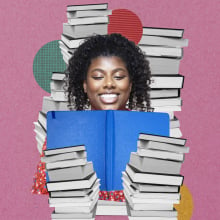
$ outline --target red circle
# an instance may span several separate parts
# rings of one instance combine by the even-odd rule
[[[112,11],[112,15],[109,16],[108,33],[108,34],[115,33],[119,33],[130,40],[138,44],[142,36],[143,31],[142,24],[138,16],[134,13],[133,12],[126,9],[116,9]]]

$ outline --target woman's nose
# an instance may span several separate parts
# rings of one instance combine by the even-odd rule
[[[115,87],[114,79],[111,78],[113,77],[107,77],[105,80],[105,82],[104,87],[111,88]]]

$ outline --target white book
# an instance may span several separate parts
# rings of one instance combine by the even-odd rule
[[[70,202],[52,203],[50,203],[49,206],[52,207],[77,207],[81,208],[79,207],[89,207],[93,206],[94,202],[96,203],[97,202],[99,197],[98,192],[97,195],[91,200],[86,202],[86,201],[79,202],[75,202],[80,199],[76,198],[78,199],[74,199]]]
[[[181,138],[182,137],[182,133],[180,129],[181,128],[170,128],[170,137]]]
[[[179,128],[180,126],[180,122],[177,117],[175,117],[171,120],[170,121],[170,128]]]
[[[148,157],[164,159],[166,160],[183,161],[184,159],[184,154],[182,153],[178,153],[166,151],[159,150],[153,149],[149,149],[139,148],[138,147],[137,152],[140,156],[144,156]]]
[[[159,185],[150,184],[138,183],[132,182],[130,178],[127,174],[126,172],[122,172],[123,178],[133,187],[137,190],[143,193],[144,192],[156,192],[174,193],[178,193],[179,191],[179,187],[177,186]]]
[[[81,5],[68,5],[67,7],[67,11],[74,11],[89,10],[106,10],[108,6],[108,4],[106,3],[102,4],[89,4],[85,5],[87,4]]]
[[[130,207],[134,210],[173,210],[173,204],[171,203],[133,203],[130,196],[125,193],[124,192],[125,196],[125,197],[128,202]]]
[[[77,18],[88,17],[107,16],[112,14],[112,10],[84,10],[82,11],[71,11],[67,12],[67,18]]]
[[[150,98],[151,100],[157,98],[167,98],[178,97],[180,93],[179,89],[153,89],[149,91]]]
[[[102,16],[98,17],[91,17],[75,18],[68,18],[68,24],[73,25],[87,25],[92,24],[107,23],[109,22],[109,20],[108,16]]]
[[[126,167],[126,171],[129,176],[133,182],[142,183],[154,184],[167,185],[173,185],[178,186],[182,185],[183,181],[183,176],[179,175],[167,175],[148,173],[144,173],[135,171],[135,170],[128,165]]]
[[[46,139],[46,136],[42,135],[38,133],[37,132],[35,137],[38,143],[39,143],[42,147]],[[35,130],[35,132],[36,132],[36,131]]]
[[[86,164],[87,163],[87,159],[85,158],[81,158],[79,159],[75,159],[60,161],[46,163],[46,170],[56,169],[70,167],[81,166]]]
[[[83,180],[87,178],[94,172],[93,165],[93,164],[91,161],[83,165],[74,166],[70,167],[63,168],[50,170],[47,170],[47,176],[48,182],[70,181],[77,180]]]
[[[61,52],[63,57],[63,59],[66,65],[68,66],[69,65],[69,61],[71,57],[69,57],[66,55],[62,53],[62,50]]]
[[[155,217],[149,216],[151,217],[145,216],[140,217],[138,216],[128,216],[128,219],[131,220],[178,220],[178,217],[157,217],[153,216]]]
[[[81,197],[72,197],[56,198],[49,198],[49,204],[54,205],[52,204],[56,205],[54,204],[59,204],[64,203],[62,204],[71,203],[87,203],[91,202],[94,198],[96,198],[99,193],[99,188],[100,184],[98,185],[97,185],[89,195]]]
[[[182,58],[183,54],[183,49],[181,48],[168,47],[156,46],[151,46],[139,45],[139,47],[144,53],[145,51],[146,56],[164,57],[171,57],[178,58]]]
[[[62,43],[63,41],[65,45],[70,49],[77,48],[84,42],[85,38],[78,39],[74,39],[70,37],[66,36],[62,34],[61,37]]]
[[[135,168],[140,172],[158,173],[161,174],[172,174],[179,175],[182,163],[183,162],[178,161],[174,161],[156,158],[141,156],[135,152],[131,152],[130,160],[129,161],[129,165],[130,165]]]
[[[56,80],[63,81],[66,77],[65,73],[63,73],[53,72],[52,75],[51,79],[54,80]]]
[[[115,216],[127,216],[127,213],[126,206],[112,206],[108,205],[110,206],[104,205],[99,205],[97,206],[96,215],[105,215],[103,216],[107,215],[110,216],[108,215]]]
[[[143,27],[143,35],[147,35],[162,36],[173,37],[177,37],[181,38],[183,35],[184,30],[182,29],[177,29],[161,28],[145,27]]]
[[[43,145],[46,139],[46,135],[45,131],[42,135],[37,129],[34,129],[34,131],[36,134],[35,138],[37,142],[37,147],[40,154],[42,153]]]
[[[116,216],[114,215],[123,216],[127,216],[127,211],[125,202],[108,201],[106,200],[98,200],[98,204],[97,208],[96,215],[107,215]]]
[[[124,189],[126,189],[128,194],[135,198],[150,199],[159,199],[176,200],[180,200],[180,193],[161,193],[156,192],[152,193],[146,192],[141,192],[138,190],[134,189],[126,179],[127,178],[122,177]]]
[[[160,46],[177,47],[187,47],[188,45],[188,39],[178,38],[164,37],[158,36],[142,35],[142,37],[139,43],[139,45],[151,45]]]
[[[170,116],[169,117],[170,120],[174,119],[175,115],[174,116],[174,111],[170,110],[171,107],[174,107],[172,106],[168,109],[167,105],[166,107],[156,107],[154,108],[154,112],[161,112],[166,113]],[[176,105],[175,108],[176,110]],[[180,108],[181,110],[181,105]],[[165,110],[167,111],[164,111]]]
[[[81,25],[71,25],[67,23],[63,23],[63,34],[73,38],[85,38],[91,36],[95,34],[106,35],[108,32],[108,24],[99,24]]]
[[[50,198],[61,198],[78,197],[88,197],[88,195],[92,193],[94,190],[94,188],[100,185],[100,181],[101,180],[97,179],[94,184],[93,184],[91,188],[87,189],[72,190],[60,191],[51,191],[50,194]]]
[[[184,146],[186,142],[186,139],[180,138],[175,138],[163,136],[155,135],[141,133],[139,136],[139,139],[143,140],[152,141],[165,143],[169,144],[173,144],[180,145]]]
[[[87,156],[87,152],[85,151],[77,151],[75,152],[63,153],[61,154],[49,156],[43,157],[41,157],[41,162],[49,163],[52,162],[67,160],[75,159],[86,158]]]
[[[46,114],[42,113],[44,112],[39,111],[38,117],[38,121],[42,127],[43,127],[46,132],[47,129],[47,123]]]
[[[178,212],[175,209],[171,210],[159,211],[161,210],[152,211],[154,210],[134,210],[128,205],[130,204],[126,204],[127,209],[128,213],[128,216],[139,217],[143,217],[141,218],[145,217],[149,218],[150,217],[176,217],[178,216]]]
[[[52,92],[53,90],[58,91],[63,91],[64,92],[65,91],[65,87],[66,87],[65,81],[57,80],[51,80],[50,84],[50,88]]]
[[[55,213],[53,210],[53,213],[51,215],[52,220],[54,219],[55,220],[69,220],[74,219],[74,220],[78,219],[82,220],[84,219],[89,220],[94,219],[94,213],[92,213],[96,211],[94,209],[94,211],[92,210],[91,212],[87,213]]]
[[[54,209],[55,213],[79,213],[83,214],[85,213],[89,214],[89,213],[93,212],[94,209],[98,201],[98,197],[97,200],[93,200],[93,202],[91,206],[72,206],[74,205],[66,206],[55,206]]]
[[[55,90],[51,89],[51,96],[54,101],[62,101],[67,102],[68,100],[68,93],[62,90]]]
[[[71,152],[82,151],[86,150],[84,145],[80,145],[78,146],[73,146],[61,148],[55,149],[45,150],[44,152],[46,157],[47,156],[56,155],[58,154],[67,153]]]
[[[68,102],[61,101],[57,102],[59,101],[55,101],[51,98],[53,97],[45,96],[43,97],[42,112],[46,114],[49,111],[65,111],[69,110],[68,106]]]
[[[142,198],[134,197],[130,194],[129,193],[127,189],[128,188],[124,188],[124,193],[126,196],[126,198],[130,197],[130,200],[132,204],[173,204],[171,205],[175,204],[179,204],[180,203],[179,199],[173,200],[175,199],[167,199],[151,198]],[[123,185],[124,187],[124,184]]]
[[[49,182],[47,183],[47,187],[48,191],[52,191],[67,190],[77,189],[90,188],[96,180],[97,178],[96,173],[94,173],[89,179],[79,180],[70,181],[58,182]]]
[[[151,99],[151,107],[155,108],[153,107],[169,106],[180,106],[182,105],[182,101],[181,97],[176,97],[178,98],[165,98]]]
[[[43,141],[44,142],[46,138],[46,132],[41,132],[37,129],[34,129],[35,134],[36,132],[36,137],[37,137]]]
[[[59,45],[59,48],[64,51],[68,53],[73,54],[75,50],[75,48],[70,48],[62,41],[58,41]]]
[[[171,116],[174,116],[173,112],[177,111],[181,111],[181,106],[157,106],[153,108],[154,110],[152,111],[157,112],[161,112],[168,113],[170,116],[170,119],[174,118],[172,117]]]
[[[34,133],[41,135],[42,137],[46,137],[46,135],[47,135],[45,130],[41,124],[37,121],[38,122],[33,122],[33,123],[35,127],[34,131],[36,132]]]
[[[179,153],[189,153],[189,147],[178,145],[166,143],[154,141],[138,140],[138,148],[142,148],[146,149],[157,150],[165,151]]]
[[[62,55],[67,57],[68,59],[68,60],[72,57],[72,53],[71,53],[62,47],[60,47],[61,51],[61,53]]]
[[[181,59],[176,59],[164,57],[147,57],[147,59],[149,62],[149,64],[152,76],[153,75],[178,75],[179,71],[179,68]]]
[[[37,148],[41,156],[42,153],[43,145],[41,145],[40,142],[39,144],[37,140]]]
[[[183,88],[184,76],[180,75],[176,75],[178,76],[152,76],[151,79],[150,87],[153,89],[160,89],[164,88],[166,89],[170,88],[174,88],[178,89]]]

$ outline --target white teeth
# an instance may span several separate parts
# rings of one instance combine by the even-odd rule
[[[101,97],[104,98],[113,98],[117,97],[117,94],[102,94]]]

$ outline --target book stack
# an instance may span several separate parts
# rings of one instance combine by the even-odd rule
[[[65,92],[65,87],[67,86],[65,81],[65,77],[66,77],[65,73],[53,72],[52,75],[50,84],[51,92],[51,96],[45,96],[43,97],[42,112],[46,114],[49,111],[56,111],[63,110],[67,111],[71,109],[68,108],[68,101],[67,92]]]
[[[105,4],[99,4],[77,5],[71,5],[67,6],[67,23],[63,23],[63,32],[61,36],[61,41],[59,41],[59,47],[60,47],[64,62],[68,65],[68,61],[71,57],[74,51],[84,40],[86,38],[95,34],[103,35],[107,34],[109,20],[108,15],[112,14],[112,10],[107,10],[108,4],[104,3]]]
[[[67,102],[68,100],[67,93],[65,93],[65,87],[68,85],[65,85],[65,81],[66,75],[63,73],[53,72],[52,75],[50,83],[51,95],[51,96],[54,101],[60,101]]]
[[[137,146],[137,152],[132,152],[131,154],[129,163],[126,167],[126,172],[122,172],[123,178],[122,176],[125,197],[127,202],[128,215],[130,220],[152,219],[169,220],[177,220],[177,212],[172,205],[180,203],[180,196],[179,189],[183,182],[183,177],[180,173],[181,166],[184,160],[184,155],[189,152],[189,148],[185,146],[186,139],[168,137],[145,134],[140,134]]]
[[[180,95],[180,91],[183,87],[184,77],[179,74],[179,69],[180,61],[183,57],[183,47],[188,46],[188,40],[183,38],[184,29],[177,29],[155,28],[143,27],[143,34],[141,39],[139,43],[139,47],[144,51],[150,64],[151,73],[152,75],[150,87],[151,87],[150,95],[151,101],[151,106],[155,112],[165,112],[169,113],[171,121],[170,126],[170,137],[181,137],[182,135],[178,119],[174,115],[174,111],[181,111],[182,101]]]
[[[47,183],[46,183],[49,194],[49,206],[55,208],[51,216],[53,220],[56,219],[94,219],[96,208],[97,203],[99,195],[99,178],[98,180],[96,174],[94,171],[92,162],[87,162],[87,153],[83,144],[79,146],[75,146],[49,150],[44,151],[45,156],[41,158],[41,162],[45,162],[46,170]]]
[[[34,123],[34,131],[36,135],[35,134],[35,138],[37,142],[37,148],[40,154],[42,154],[42,151],[43,145],[46,139],[47,134],[46,133],[46,121],[47,123],[46,118],[46,114],[41,111],[40,111],[38,115],[38,120],[36,122],[32,122]]]

